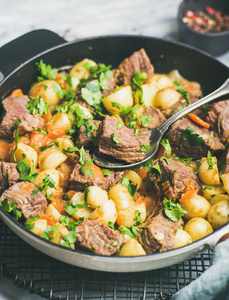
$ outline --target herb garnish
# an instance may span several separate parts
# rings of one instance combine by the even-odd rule
[[[43,179],[42,185],[41,183],[42,192],[44,192],[44,193],[47,197],[49,200],[52,196],[53,194],[54,193],[50,194],[47,192],[48,188],[54,188],[56,189],[55,183],[54,181],[49,174]]]
[[[45,79],[49,79],[51,80],[55,79],[57,71],[56,69],[51,67],[51,65],[48,65],[43,62],[43,60],[40,60],[40,62],[38,62],[37,61],[36,66],[38,70],[42,76],[39,76],[37,77],[38,81],[41,81]]]
[[[159,144],[163,146],[166,152],[166,157],[169,157],[172,153],[172,149],[168,139],[164,139],[166,138],[162,139],[161,143]]]
[[[163,201],[163,205],[165,214],[168,218],[170,220],[174,222],[178,222],[183,215],[188,213],[183,209],[182,208],[179,203],[177,203],[171,200],[167,200],[166,197]]]
[[[17,209],[16,203],[12,203],[8,201],[8,198],[5,198],[0,204],[4,210],[10,213],[11,211],[12,213],[12,215],[15,220],[17,220],[22,217],[22,212]]]
[[[212,155],[210,151],[208,151],[207,156],[207,161],[209,168],[208,166],[208,170],[213,170],[213,166],[214,164],[212,160]]]
[[[19,180],[26,181],[34,182],[34,178],[38,175],[36,174],[38,173],[34,172],[34,161],[32,166],[31,168],[27,162],[26,155],[24,154],[22,154],[22,158],[17,164],[17,169],[19,170],[20,174]]]
[[[147,76],[148,75],[144,72],[139,72],[135,71],[131,81],[131,86],[133,90],[138,90],[138,94],[139,102],[140,104],[144,104],[143,99],[143,91],[141,87],[141,86],[146,78]]]
[[[116,137],[115,136],[113,132],[112,135],[112,139],[116,144],[120,143],[120,139],[119,139]]]
[[[203,137],[199,136],[199,134],[195,133],[193,133],[195,129],[195,127],[193,126],[189,126],[191,127],[186,127],[184,131],[182,133],[182,137],[189,142],[190,145],[192,146],[203,143],[204,141]]]
[[[37,221],[40,217],[40,215],[35,216],[37,217],[30,216],[30,219],[25,222],[25,224],[24,224],[27,229],[32,230],[35,226],[35,221]]]
[[[142,145],[140,149],[140,151],[145,152],[149,151],[150,149],[151,151],[151,146],[149,145]]]
[[[137,189],[137,184],[135,184],[127,177],[126,177],[122,179],[117,182],[120,183],[127,188],[131,196],[134,197],[136,193]]]
[[[47,103],[44,100],[41,95],[40,93],[36,98],[31,98],[27,104],[25,105],[28,110],[30,114],[34,115],[37,114],[42,114],[40,115],[47,113],[49,110]]]

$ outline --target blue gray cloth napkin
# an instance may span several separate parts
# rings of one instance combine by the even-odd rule
[[[225,241],[220,243],[216,246],[214,250],[212,264],[203,274],[190,284],[182,289],[172,296],[171,300],[229,300],[229,238]]]

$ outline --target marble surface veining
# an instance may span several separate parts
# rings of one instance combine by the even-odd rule
[[[177,11],[181,0],[118,0],[114,1],[108,0],[38,0],[0,0],[0,47],[6,43],[21,35],[34,29],[40,29],[44,28],[54,31],[69,41],[86,37],[115,34],[123,34],[144,35],[164,38],[179,41],[177,22]],[[42,298],[37,295],[32,295],[27,291],[15,287],[13,283],[0,275],[0,300],[38,300]],[[217,58],[229,67],[229,52]]]

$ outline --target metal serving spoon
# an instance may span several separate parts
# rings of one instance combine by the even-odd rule
[[[93,154],[94,163],[99,166],[104,168],[119,169],[125,169],[134,167],[139,166],[144,163],[152,157],[157,151],[162,138],[172,124],[179,119],[195,109],[220,97],[229,93],[229,77],[224,83],[224,84],[214,91],[200,100],[186,107],[172,116],[158,127],[152,130],[150,139],[151,141],[151,150],[146,153],[146,157],[141,161],[133,163],[127,163],[121,160],[118,160],[112,157],[99,152],[97,149]]]

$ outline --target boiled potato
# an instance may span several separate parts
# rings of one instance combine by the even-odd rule
[[[191,243],[192,243],[192,239],[190,235],[185,231],[181,229],[178,229],[175,236],[174,243],[174,249],[182,247]]]
[[[208,221],[203,218],[192,218],[192,219],[188,221],[184,228],[184,229],[191,237],[193,242],[198,240],[208,235],[213,232],[213,229],[211,225]]]
[[[93,211],[93,209],[89,207],[85,206],[85,207],[77,209],[76,214],[75,212],[72,216],[77,220],[81,219],[79,218],[89,219],[89,217]],[[76,192],[72,198],[71,201],[74,201],[74,203],[83,205],[84,203],[85,205],[84,194],[85,193],[77,192]]]
[[[221,201],[225,200],[229,200],[229,195],[225,194],[221,194],[219,195],[213,196],[210,201],[210,204],[213,205]]]
[[[195,217],[199,217],[206,218],[209,210],[210,208],[210,203],[203,197],[197,194],[196,194],[191,197],[191,198],[184,202],[180,202],[181,207],[188,212],[184,215],[184,219],[188,220]]]
[[[64,149],[66,150],[69,147],[74,147],[74,143],[72,141],[69,137],[62,137],[55,139],[54,143],[57,148],[61,151]]]
[[[46,228],[48,226],[47,224],[47,220],[41,219],[39,219],[33,222],[34,223],[34,227],[35,228],[31,229],[31,231],[39,236],[43,237],[42,232],[43,234],[43,232]]]
[[[168,108],[172,106],[174,104],[180,99],[181,95],[181,94],[176,91],[175,89],[171,88],[167,88],[159,91],[158,92],[155,97],[154,100],[154,106],[159,108],[163,110]]]
[[[225,191],[229,194],[229,173],[226,173],[222,175],[221,178],[223,182],[223,187]]]
[[[130,227],[131,226],[135,224],[137,222],[134,220],[136,217],[136,212],[138,211],[140,212],[140,216],[142,220],[142,222],[144,222],[146,218],[146,207],[144,203],[138,203],[140,204],[135,204],[124,210],[120,211],[118,211],[117,216],[117,223],[119,226],[122,225]]]
[[[104,203],[109,200],[108,197],[108,195],[106,191],[97,186],[90,186],[85,190],[86,200],[87,204],[91,206],[92,208],[96,209],[96,208]]]
[[[35,178],[34,184],[35,183],[40,189],[45,177],[49,175],[54,182],[55,184],[55,188],[48,187],[47,190],[47,194],[53,194],[58,186],[59,186],[59,182],[60,176],[59,171],[56,171],[58,170],[51,168],[53,169],[47,169],[39,173]]]
[[[46,129],[48,132],[53,131],[59,129],[61,129],[65,131],[66,132],[71,128],[72,124],[70,119],[67,114],[66,114],[62,112],[58,112],[53,116],[52,116],[50,120],[46,123]]]
[[[43,80],[45,81],[41,81],[33,85],[29,91],[29,96],[34,98],[38,96],[40,93],[42,96],[42,97],[48,105],[49,106],[53,106],[58,104],[61,99],[58,94],[57,91],[60,91],[61,89],[60,85],[55,81],[53,80]]]
[[[74,65],[70,71],[69,75],[75,78],[81,79],[82,78],[89,78],[91,74],[84,65],[97,66],[97,65],[93,60],[89,59],[86,58]]]
[[[163,90],[162,89],[174,87],[173,81],[166,75],[158,74],[156,74],[147,80],[147,84],[148,83],[156,87],[158,91],[159,90]]]
[[[60,219],[61,215],[55,207],[51,204],[49,204],[45,212],[45,216],[46,215],[50,217],[56,222],[58,222]]]
[[[66,227],[59,223],[56,223],[53,225],[57,227],[57,231],[53,237],[52,236],[52,231],[50,234],[50,241],[56,244],[61,244],[61,239],[62,241],[63,237],[68,235],[69,234],[69,230]],[[70,245],[72,249],[75,249],[74,243],[71,243]]]
[[[109,222],[115,223],[117,218],[117,211],[115,205],[115,204],[112,200],[108,200],[94,210],[91,214],[89,218],[92,220],[97,220],[101,222],[103,224],[108,226],[109,224]]]
[[[212,157],[211,159],[213,164],[212,169],[211,169],[209,165],[206,157],[203,157],[200,161],[199,172],[198,170],[198,175],[201,181],[206,184],[213,185],[220,185],[220,181],[218,168],[217,163],[217,159],[216,157]]]
[[[38,164],[40,169],[43,170],[52,168],[56,168],[62,164],[67,158],[67,156],[57,149],[55,148],[48,148],[41,152],[41,153],[38,158]]]
[[[207,219],[214,229],[217,229],[221,227],[228,222],[229,222],[229,200],[223,200],[213,205],[210,210],[209,210]]]
[[[146,253],[140,243],[138,242],[133,238],[131,238],[127,243],[123,245],[121,249],[117,254],[119,256],[137,256],[146,255]]]
[[[147,106],[154,106],[154,99],[158,91],[157,87],[151,84],[143,84],[141,87],[143,92],[143,96],[142,97],[143,103]],[[138,88],[135,93],[135,104],[140,104],[139,95],[139,93]]]
[[[203,183],[202,187],[203,197],[204,197],[208,200],[211,201],[214,196],[219,195],[227,193],[226,192],[223,187],[223,184],[210,186],[208,185],[204,185]]]
[[[15,152],[15,156],[16,160],[14,158],[13,151],[10,156],[10,161],[13,162],[19,162],[23,157],[23,153],[26,157],[26,161],[30,167],[31,166],[34,165],[35,168],[37,166],[38,156],[36,151],[31,147],[25,144],[21,143],[19,143],[17,148]]]
[[[106,110],[112,114],[118,114],[119,116],[120,112],[122,112],[120,108],[113,106],[112,103],[117,103],[122,106],[126,108],[129,106],[131,107],[133,106],[133,102],[132,91],[130,86],[126,86],[115,92],[109,95],[102,100],[104,107],[105,105]]]
[[[80,79],[76,77],[71,76],[71,84],[74,91],[78,90],[77,89],[77,87],[80,81]],[[66,81],[65,85],[65,89],[69,94],[70,90],[70,86],[68,82]]]
[[[113,200],[116,206],[117,211],[123,210],[127,209],[134,204],[134,201],[127,188],[120,183],[118,183],[111,187],[110,188],[108,192],[108,198]]]
[[[139,190],[141,188],[142,184],[142,180],[140,176],[135,172],[131,170],[125,170],[123,176],[124,179],[126,177],[130,180],[135,184],[137,184],[137,190]]]
[[[111,118],[113,118],[117,119],[118,122],[123,124],[124,125],[123,119],[117,114],[113,114],[115,115],[111,115]]]

